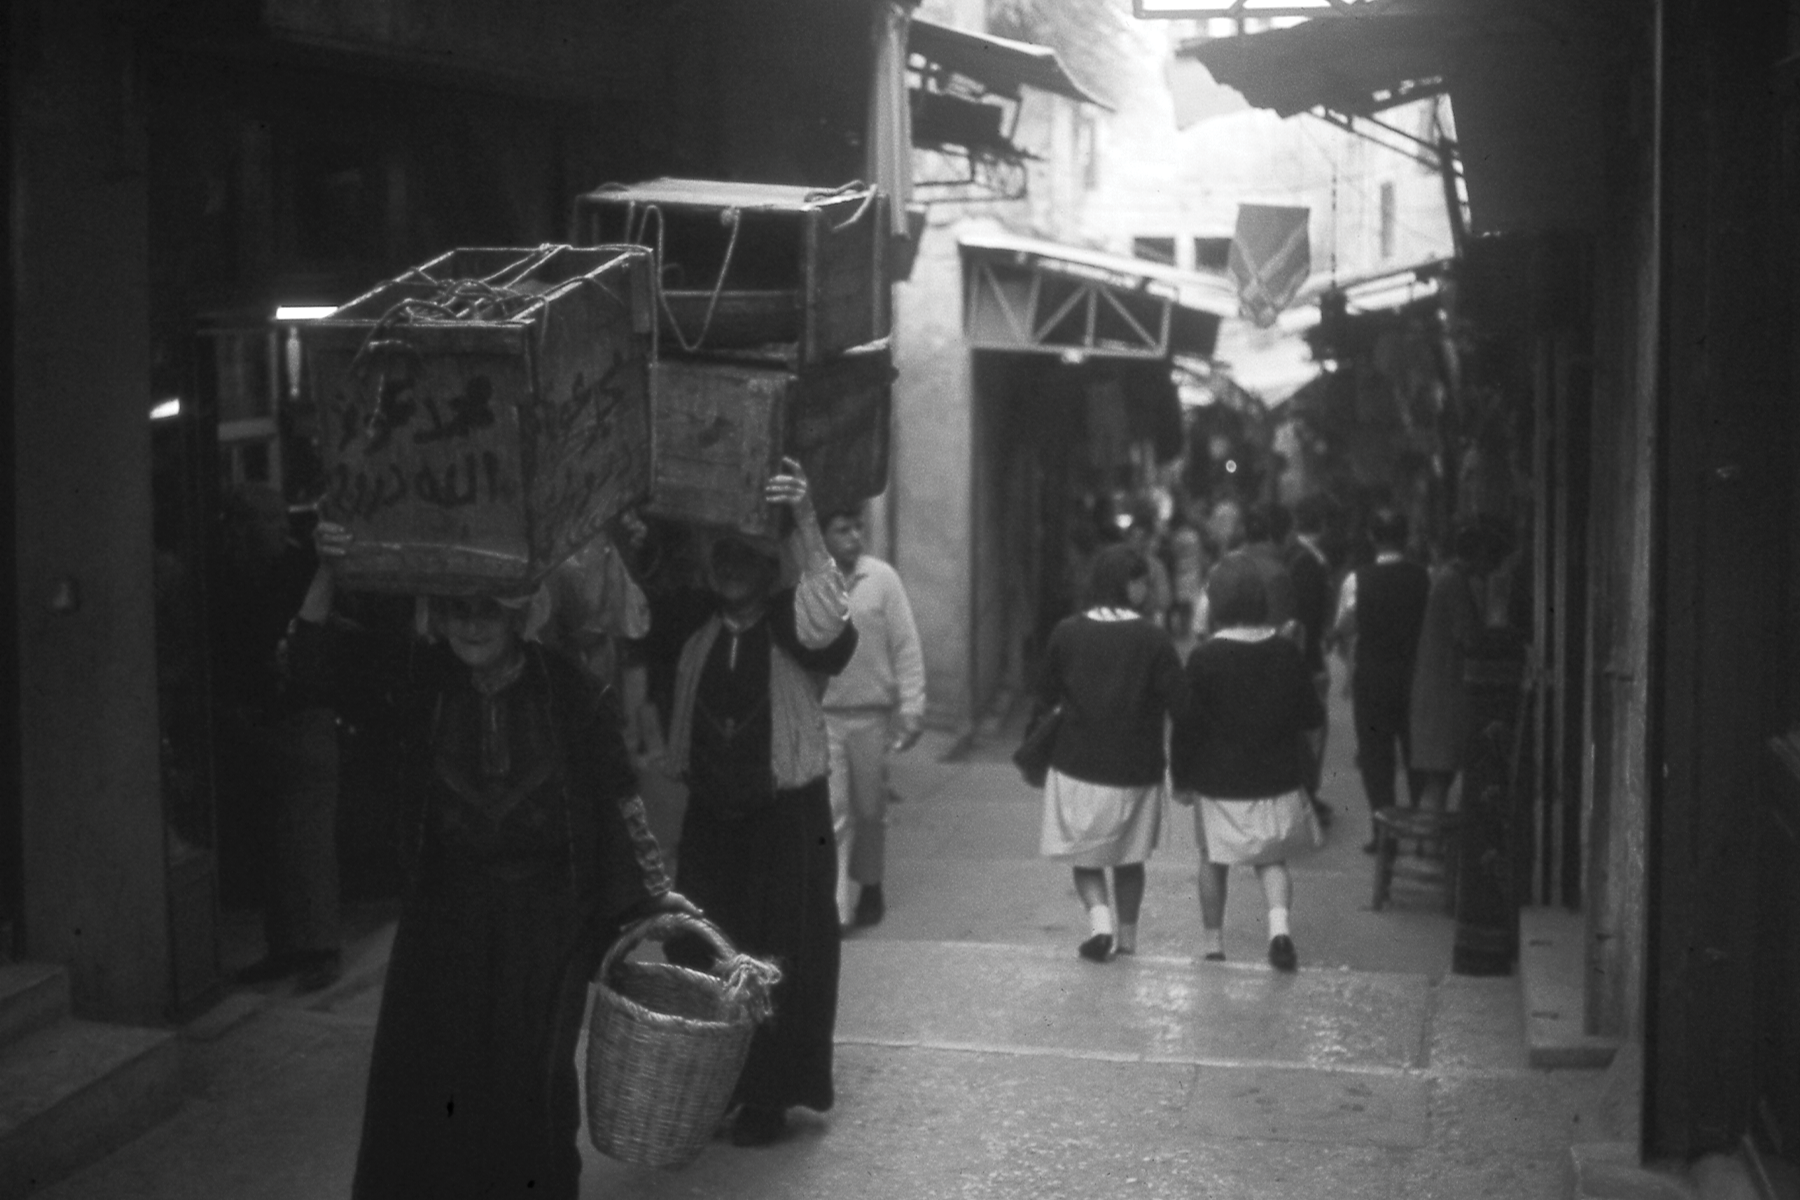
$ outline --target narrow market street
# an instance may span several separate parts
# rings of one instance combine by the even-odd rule
[[[682,1172],[629,1169],[584,1147],[583,1197],[1018,1197],[1545,1198],[1565,1196],[1569,1145],[1587,1139],[1604,1091],[1603,1071],[1528,1067],[1520,978],[1465,978],[1449,973],[1455,924],[1435,893],[1400,890],[1387,910],[1371,912],[1366,820],[1352,766],[1346,702],[1334,694],[1325,796],[1339,813],[1324,851],[1296,866],[1295,933],[1302,969],[1283,977],[1262,961],[1261,901],[1247,872],[1232,879],[1225,964],[1198,963],[1193,837],[1186,810],[1175,809],[1149,873],[1139,956],[1095,967],[1073,954],[1082,917],[1064,870],[1036,857],[1037,799],[1006,761],[1013,737],[994,734],[964,753],[938,734],[895,762],[887,920],[846,942],[837,1035],[837,1108],[824,1119],[801,1113],[792,1138],[770,1149],[736,1149],[721,1139]],[[183,1032],[187,1097],[179,1114],[112,1156],[41,1193],[42,1200],[298,1200],[347,1195],[388,925],[359,940],[344,980],[320,998],[240,992]]]

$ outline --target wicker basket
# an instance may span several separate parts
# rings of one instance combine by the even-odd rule
[[[635,1165],[675,1168],[692,1161],[716,1132],[740,1074],[756,1024],[768,1013],[769,991],[780,977],[776,967],[739,953],[712,924],[685,914],[669,913],[634,924],[609,950],[602,963],[590,1015],[586,1083],[588,1133],[594,1147],[611,1157]],[[711,944],[717,956],[712,975],[663,962],[627,960],[629,953],[644,940],[662,940],[682,931],[698,934]]]

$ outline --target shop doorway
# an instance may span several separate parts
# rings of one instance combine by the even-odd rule
[[[1136,505],[1146,502],[1160,468],[1180,455],[1183,440],[1180,407],[1167,359],[1088,358],[1075,360],[1041,352],[975,351],[974,360],[975,433],[971,551],[972,591],[972,685],[976,711],[990,721],[1022,720],[1036,681],[1043,647],[1058,621],[1080,608],[1085,592],[1087,563],[1100,546],[1124,538]]]

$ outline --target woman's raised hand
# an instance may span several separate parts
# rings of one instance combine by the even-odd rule
[[[782,471],[770,477],[765,486],[765,500],[770,503],[785,504],[798,510],[807,503],[809,496],[809,487],[804,470],[798,461],[790,457],[784,457],[781,463]]]

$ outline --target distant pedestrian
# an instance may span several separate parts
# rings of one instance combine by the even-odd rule
[[[1162,557],[1162,549],[1156,516],[1153,510],[1143,510],[1135,514],[1127,535],[1128,542],[1143,557],[1146,567],[1146,597],[1138,610],[1159,628],[1168,629],[1169,611],[1175,599],[1170,573]]]
[[[1082,957],[1098,963],[1136,950],[1138,921],[1145,884],[1144,864],[1158,843],[1166,792],[1165,721],[1185,703],[1180,665],[1167,634],[1139,613],[1148,589],[1148,568],[1141,554],[1127,544],[1104,548],[1094,560],[1086,610],[1063,620],[1052,633],[1043,664],[1033,722],[1060,707],[1060,723],[1043,792],[1040,854],[1071,865],[1076,891],[1087,913],[1090,932],[1077,948]]]
[[[1172,772],[1178,799],[1195,807],[1196,839],[1203,855],[1198,878],[1205,959],[1224,959],[1223,922],[1229,867],[1239,863],[1254,867],[1267,903],[1268,959],[1277,970],[1292,971],[1298,963],[1290,928],[1292,886],[1287,860],[1318,847],[1320,837],[1304,788],[1311,767],[1307,735],[1324,723],[1324,710],[1299,647],[1270,624],[1266,577],[1248,558],[1227,556],[1214,570],[1208,584],[1214,634],[1193,651],[1185,670],[1189,701],[1171,736]]]
[[[1449,791],[1462,765],[1469,732],[1469,697],[1462,677],[1466,647],[1485,622],[1485,581],[1505,555],[1503,538],[1488,524],[1472,521],[1461,524],[1454,533],[1450,558],[1433,570],[1419,636],[1409,696],[1409,761],[1420,782],[1419,805],[1441,812],[1449,807]]]
[[[1294,593],[1294,614],[1299,626],[1304,659],[1322,703],[1328,695],[1331,678],[1324,647],[1330,632],[1334,595],[1331,564],[1322,545],[1328,501],[1321,493],[1305,497],[1295,507],[1293,537],[1285,558]],[[1330,823],[1332,808],[1318,796],[1328,724],[1323,722],[1310,737],[1312,767],[1306,787],[1320,821]]]
[[[1300,631],[1295,622],[1295,594],[1285,552],[1281,543],[1287,533],[1288,517],[1286,511],[1275,505],[1259,505],[1244,509],[1239,520],[1240,542],[1218,560],[1231,558],[1247,562],[1254,567],[1262,581],[1269,610],[1268,621],[1272,626],[1298,643]],[[1210,588],[1201,594],[1199,632],[1203,637],[1215,626],[1210,611]]]
[[[1415,660],[1430,584],[1427,568],[1405,557],[1409,529],[1405,514],[1386,508],[1371,515],[1368,531],[1375,551],[1374,561],[1350,573],[1342,584],[1333,633],[1348,664],[1351,700],[1357,743],[1357,762],[1371,814],[1396,803],[1396,769],[1407,765],[1409,803],[1418,804],[1419,781],[1410,769],[1410,700]],[[1373,854],[1376,844],[1372,825],[1365,851]]]
[[[889,564],[863,552],[863,514],[858,508],[823,515],[824,542],[848,584],[851,619],[857,631],[857,648],[848,665],[827,684],[823,700],[830,751],[831,806],[838,853],[837,909],[840,925],[846,928],[878,925],[885,915],[884,880],[886,807],[888,796],[886,754],[908,751],[922,736],[926,700],[923,655],[910,604],[897,572]],[[859,887],[853,905],[850,884]]]
[[[776,1016],[757,1028],[735,1090],[732,1140],[742,1146],[767,1145],[786,1135],[788,1108],[798,1105],[825,1112],[834,1102],[832,1063],[841,945],[834,895],[837,869],[828,784],[829,752],[821,699],[828,678],[844,670],[858,645],[843,579],[825,545],[799,464],[784,459],[784,472],[768,479],[765,496],[793,513],[789,542],[801,574],[796,587],[781,588],[781,547],[771,540],[722,533],[707,558],[716,611],[683,645],[675,673],[666,765],[689,785],[679,844],[677,881],[741,951],[779,963],[785,973],[772,994]],[[664,944],[668,957],[682,966],[709,967],[713,953],[697,936],[681,935]]]
[[[1170,631],[1178,646],[1192,642],[1196,635],[1195,618],[1203,592],[1206,569],[1204,542],[1199,526],[1203,514],[1200,505],[1194,504],[1185,512],[1178,507],[1170,523],[1169,540],[1171,563],[1171,585],[1175,599],[1171,608]]]
[[[396,711],[395,778],[403,792],[407,880],[376,1023],[352,1196],[359,1200],[528,1195],[573,1200],[578,1190],[580,1104],[575,1059],[587,982],[626,921],[660,911],[694,909],[668,887],[610,696],[582,669],[533,641],[547,614],[547,590],[516,598],[423,596],[417,606],[426,644],[393,646],[328,623],[335,594],[333,567],[350,542],[342,527],[322,522],[316,535],[322,562],[289,636],[289,664],[296,677],[327,693],[351,680],[371,683]]]

